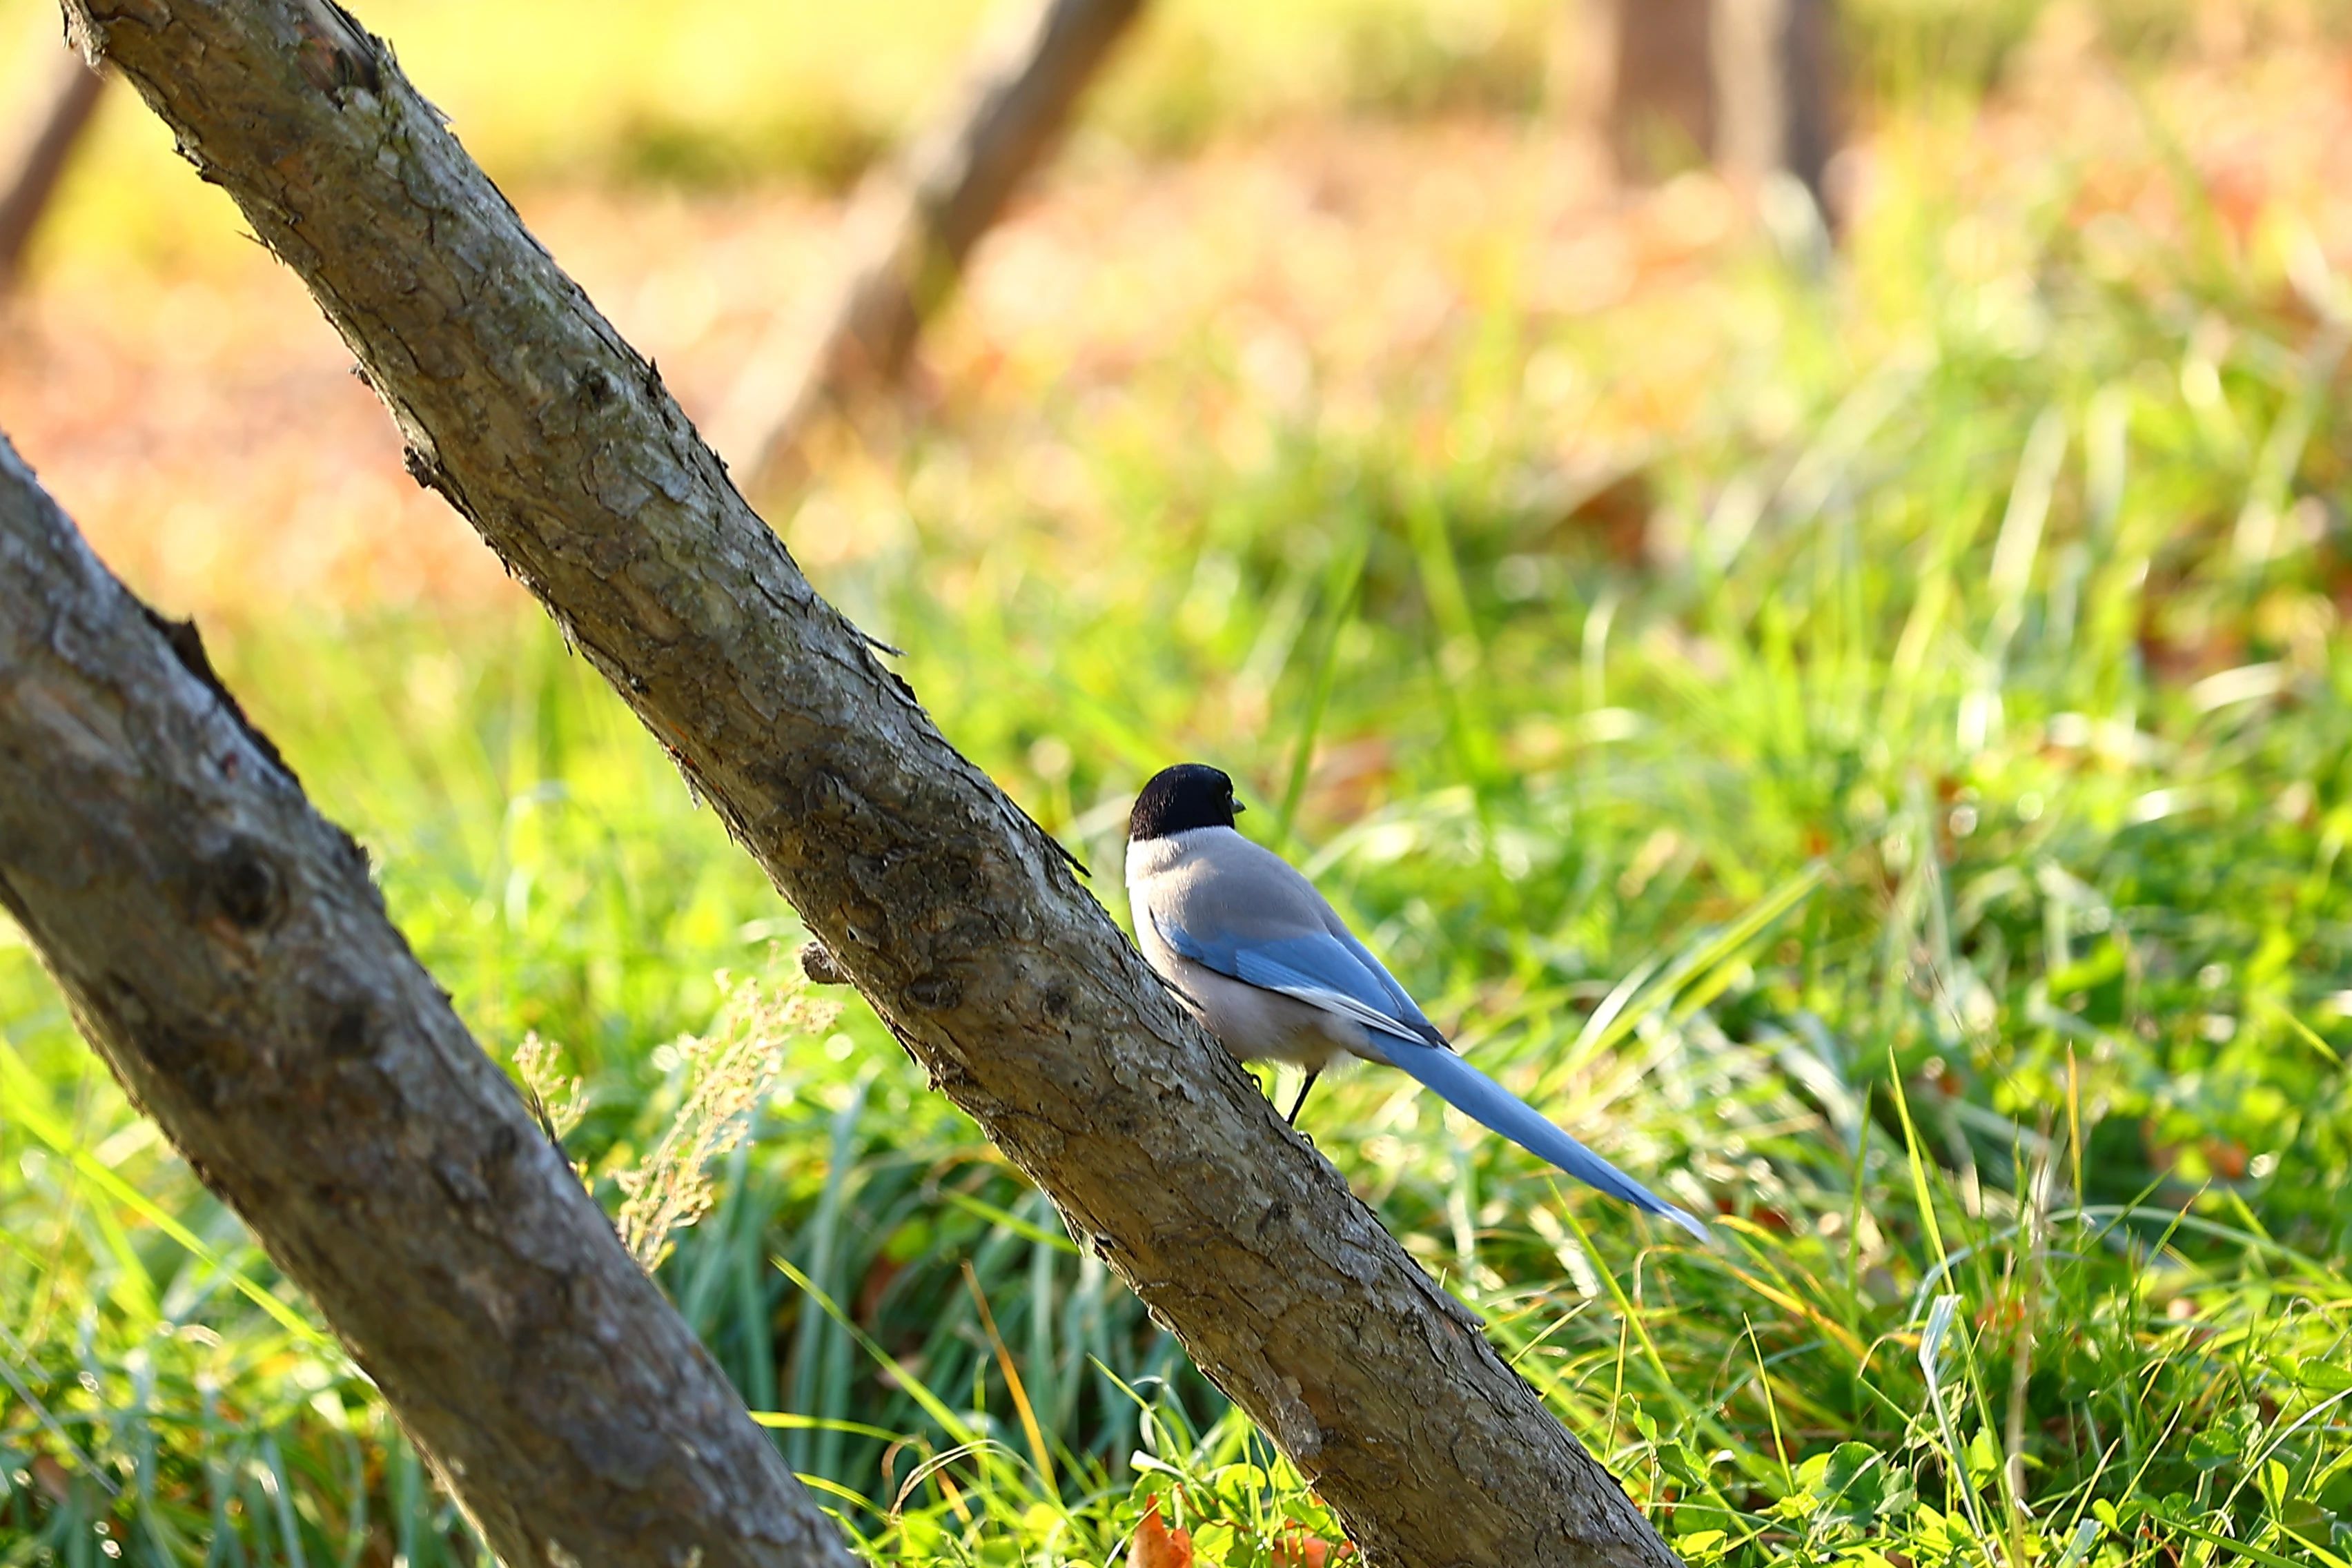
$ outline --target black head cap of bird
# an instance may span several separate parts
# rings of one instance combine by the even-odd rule
[[[1235,816],[1245,808],[1235,797],[1233,781],[1227,773],[1208,764],[1187,763],[1168,767],[1155,775],[1139,794],[1130,814],[1129,838],[1142,842],[1194,828],[1234,826]]]

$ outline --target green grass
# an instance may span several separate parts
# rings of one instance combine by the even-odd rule
[[[1199,755],[1242,776],[1256,828],[1298,857],[1479,1061],[1682,1204],[1725,1214],[1711,1254],[1577,1189],[1370,1068],[1318,1090],[1311,1133],[1693,1562],[2143,1566],[2351,1560],[2352,899],[2337,866],[2352,823],[2351,429],[2342,416],[2342,283],[2294,288],[2197,225],[2131,245],[2074,220],[2075,171],[2054,167],[1954,246],[1958,195],[1903,170],[1829,279],[1753,249],[1692,290],[1565,323],[1520,310],[1507,267],[1367,419],[1273,398],[1244,374],[1239,326],[1189,338],[1110,400],[1037,384],[964,409],[842,482],[833,501],[891,542],[825,573],[819,585],[888,642],[947,731],[1090,864],[1113,911],[1125,802],[1159,763]],[[1265,1564],[1284,1523],[1328,1516],[857,1007],[830,1035],[791,1042],[779,1082],[659,1277],[782,1445],[878,1559],[919,1563],[1110,1562],[1151,1494],[1222,1563]],[[331,813],[371,846],[396,919],[493,1051],[536,1032],[564,1046],[592,1100],[573,1143],[608,1200],[688,1092],[675,1040],[709,1026],[735,976],[787,963],[798,927],[594,676],[536,616],[299,623],[266,607],[215,634],[223,670]],[[0,945],[0,1564],[469,1563],[478,1555],[372,1394],[262,1256],[96,1067],[26,950]],[[1601,497],[1583,496],[1558,458],[1661,356],[1704,367],[1684,416]],[[1036,500],[1033,450],[1076,453],[1080,482]]]

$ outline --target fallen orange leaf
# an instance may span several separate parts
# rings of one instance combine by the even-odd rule
[[[1194,1558],[1191,1533],[1181,1528],[1171,1529],[1161,1521],[1160,1500],[1154,1497],[1130,1541],[1126,1568],[1192,1568]]]
[[[1354,1543],[1343,1541],[1334,1545],[1310,1534],[1304,1527],[1293,1525],[1280,1532],[1271,1553],[1271,1568],[1326,1568],[1355,1555]]]

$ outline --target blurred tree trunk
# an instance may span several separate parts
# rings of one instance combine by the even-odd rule
[[[1602,0],[1601,16],[1606,31],[1606,121],[1610,143],[1622,175],[1648,180],[1682,164],[1706,160],[1716,143],[1717,104],[1712,68],[1715,0]]]
[[[892,168],[868,180],[849,214],[852,258],[845,284],[814,334],[785,319],[755,353],[715,424],[721,451],[735,450],[754,494],[789,477],[810,426],[825,411],[889,389],[904,376],[924,321],[950,296],[971,250],[1003,216],[1023,183],[1059,140],[1084,93],[1142,7],[1142,0],[1042,0],[1015,27],[983,46],[954,107]]]
[[[125,1089],[320,1307],[501,1559],[509,1563],[701,1563],[707,1568],[850,1568],[848,1552],[685,1323],[624,1249],[607,1220],[387,919],[363,850],[312,808],[283,761],[215,679],[192,626],[163,622],[110,574],[0,436],[0,895]]]
[[[257,236],[301,276],[395,417],[413,473],[460,509],[660,741],[939,1088],[968,1112],[1318,1488],[1373,1564],[1664,1566],[1676,1561],[1617,1486],[1486,1344],[1475,1320],[1432,1280],[1186,1013],[1073,877],[1064,853],[947,742],[866,640],[815,593],[658,380],[531,237],[380,45],[324,0],[68,0],[70,18],[172,127],[184,153],[236,201]]]
[[[1826,219],[1832,213],[1824,181],[1834,142],[1836,81],[1833,73],[1831,0],[1718,0],[1711,61],[1718,110],[1715,155],[1726,167],[1746,174],[1786,174],[1802,184]]]
[[[1601,0],[1601,27],[1606,38],[1606,131],[1622,172],[1633,178],[1653,178],[1683,161],[1710,158],[1730,170],[1750,175],[1784,173],[1803,185],[1825,216],[1832,215],[1824,178],[1836,142],[1837,97],[1832,0]]]
[[[5,163],[0,163],[0,298],[10,292],[26,249],[79,142],[91,120],[103,85],[103,78],[69,51],[59,52],[49,87],[27,121],[26,132]]]

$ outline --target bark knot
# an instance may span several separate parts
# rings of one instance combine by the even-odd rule
[[[295,24],[301,36],[294,55],[304,79],[342,108],[350,92],[356,89],[380,95],[383,79],[373,39],[351,14],[331,0],[311,0]]]
[[[212,908],[234,927],[248,934],[262,934],[278,924],[283,919],[289,902],[282,877],[256,844],[241,837],[211,860],[205,871],[205,890]]]
[[[856,823],[870,816],[873,810],[869,803],[838,773],[829,769],[819,768],[809,777],[802,792],[803,811],[811,818],[841,823]]]
[[[932,972],[908,984],[905,994],[910,1001],[929,1011],[942,1011],[954,1007],[961,998],[961,984],[945,973]]]
[[[603,408],[614,401],[618,395],[618,390],[610,376],[601,368],[592,364],[583,368],[574,379],[574,395],[583,406],[591,410]]]
[[[369,1010],[364,1003],[354,1001],[337,1009],[325,1032],[324,1044],[329,1057],[340,1059],[350,1059],[364,1054],[369,1048],[371,1033]]]

